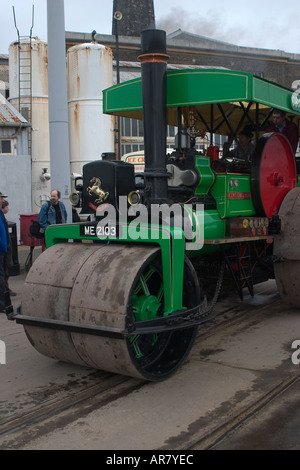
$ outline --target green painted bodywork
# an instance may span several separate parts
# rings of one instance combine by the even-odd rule
[[[198,172],[200,176],[199,182],[195,190],[195,196],[207,195],[215,180],[215,174],[211,168],[211,163],[210,158],[206,156],[196,155],[195,160],[195,165]]]
[[[272,107],[277,108],[292,114],[295,116],[294,122],[299,121],[300,111],[292,108],[292,98],[294,91],[287,88],[248,73],[221,69],[167,70],[167,124],[177,126],[177,108],[181,107],[187,122],[190,106],[194,107],[195,113],[199,110],[204,119],[216,133],[227,135],[228,128],[218,106],[221,102],[224,112],[229,116],[233,128],[237,126],[243,115],[242,105],[246,107],[250,102],[249,117],[255,122],[257,117],[261,123]],[[115,85],[103,91],[103,112],[106,113],[138,119],[143,119],[141,78]],[[195,129],[201,131],[203,127],[203,120],[196,119],[194,123]]]
[[[216,202],[218,212],[221,218],[225,218],[241,216],[250,216],[255,214],[251,196],[250,175],[246,174],[228,173],[215,173],[211,168],[211,162],[208,156],[196,156],[195,161],[195,165],[200,177],[199,182],[195,190],[195,196],[201,196],[208,195],[210,191]]]
[[[233,174],[226,173],[222,174],[216,174],[215,184],[213,186],[211,192],[217,204],[217,208],[221,218],[226,218],[242,216],[248,216],[255,215],[255,211],[253,205],[251,197],[250,175],[244,174]]]

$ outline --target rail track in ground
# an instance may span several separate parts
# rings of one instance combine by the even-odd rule
[[[193,436],[193,439],[188,440],[185,446],[180,450],[209,450],[213,449],[228,436],[237,430],[266,407],[274,400],[282,395],[289,390],[289,388],[296,384],[300,381],[300,370],[299,373],[290,376],[260,398],[256,400],[244,409],[238,410],[237,413],[226,420],[219,425],[204,433],[201,430]],[[250,444],[248,449],[250,450]]]
[[[135,379],[114,374],[98,372],[95,384],[88,386],[84,389],[69,393],[66,391],[56,398],[51,400],[46,400],[33,409],[22,414],[11,415],[8,419],[0,420],[0,449],[4,448],[1,441],[4,440],[4,446],[10,449],[18,449],[42,434],[58,427],[64,426],[81,416],[90,412],[94,409],[105,405],[136,390],[145,385],[142,381]]]
[[[110,413],[122,403],[125,420],[127,406],[131,422],[130,426],[139,430],[138,418],[130,411],[131,404],[137,397],[155,395],[157,387],[163,395],[168,393],[172,404],[172,389],[177,386],[176,376],[158,384],[145,382],[134,378],[89,369],[79,368],[77,379],[70,382],[69,377],[65,381],[50,381],[43,386],[27,390],[28,396],[23,392],[14,404],[0,403],[1,414],[0,421],[0,449],[35,449],[44,448],[44,441],[54,450],[57,446],[56,442],[51,443],[55,434],[62,442],[68,432],[77,427],[78,420],[86,424],[92,415],[100,415],[102,420],[108,409]],[[282,375],[274,371],[276,378],[266,387],[261,387],[259,394],[250,389],[242,392],[250,397],[234,404],[229,412],[216,400],[215,410],[194,402],[193,419],[182,417],[185,412],[184,407],[178,410],[178,419],[185,423],[184,430],[177,434],[173,426],[163,432],[160,442],[152,436],[150,431],[147,446],[152,449],[167,450],[192,450],[209,449],[250,418],[300,379],[300,370],[293,368]],[[179,372],[186,375],[190,381],[193,377],[192,370],[197,369],[199,365],[218,367],[224,366],[221,361],[211,359],[217,352],[224,337],[236,339],[240,332],[252,334],[254,329],[263,322],[268,322],[273,318],[280,316],[282,305],[276,294],[270,293],[265,295],[266,299],[262,304],[233,301],[231,296],[224,298],[217,306],[218,315],[211,321],[200,326],[195,343],[188,359]],[[141,406],[150,426],[155,405],[148,399]],[[107,434],[106,441],[98,446],[107,446],[107,441],[112,443],[110,448],[127,448],[125,436],[122,445],[115,441],[113,426],[111,438]],[[234,379],[235,369],[241,368],[243,372],[254,374],[252,369],[244,363],[228,367],[229,373],[234,372],[230,381]],[[79,442],[75,439],[71,448],[89,448],[90,443]],[[196,392],[187,385],[186,396]],[[215,343],[215,351],[207,346]],[[137,439],[137,448],[144,448]],[[216,388],[220,386],[216,375]],[[123,427],[124,423],[117,422],[118,426]],[[66,448],[70,448],[70,443],[66,442]],[[29,394],[32,400],[30,405],[28,398]],[[19,335],[23,334],[17,326]],[[270,375],[269,368],[265,375]],[[259,371],[261,381],[263,374]],[[168,416],[168,410],[165,406],[165,411]]]

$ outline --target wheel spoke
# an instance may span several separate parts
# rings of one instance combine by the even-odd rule
[[[141,275],[139,282],[143,292],[146,295],[150,295],[150,293],[145,276]]]
[[[130,338],[130,343],[134,351],[135,357],[138,358],[144,357],[140,350],[138,342],[139,336],[140,335],[135,335]]]
[[[137,295],[141,295],[141,291],[144,295],[150,295],[150,291],[148,286],[151,280],[152,276],[156,273],[157,273],[156,269],[151,265],[147,271],[141,275],[134,293]]]

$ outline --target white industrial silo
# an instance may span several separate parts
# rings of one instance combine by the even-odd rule
[[[34,38],[24,38],[11,44],[9,50],[9,73],[10,95],[9,100],[14,107],[31,123],[31,130],[29,142],[29,152],[32,158],[32,211],[38,212],[45,196],[50,194],[50,183],[48,173],[50,169],[49,132],[48,101],[48,63],[47,42]]]
[[[101,159],[101,154],[105,152],[114,152],[114,117],[103,114],[103,108],[102,90],[113,85],[113,69],[112,62],[113,58],[111,49],[96,43],[88,43],[71,47],[67,52],[69,129],[70,149],[71,173],[82,173],[82,168],[83,164],[96,160]]]

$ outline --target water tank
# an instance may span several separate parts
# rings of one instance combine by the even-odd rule
[[[31,135],[29,141],[29,152],[32,157],[32,209],[34,212],[39,210],[40,201],[42,197],[50,192],[50,181],[46,179],[41,181],[41,176],[46,168],[50,171],[49,127],[48,106],[48,57],[47,44],[45,41],[35,38],[25,38],[10,44],[9,51],[9,78],[10,94],[9,101],[27,120],[31,122]]]
[[[102,90],[113,85],[113,67],[112,62],[113,58],[111,49],[99,44],[93,43],[88,43],[71,47],[67,52],[68,84],[68,99],[69,121],[71,173],[82,173],[82,165],[88,162],[101,159],[102,152],[114,152],[114,117],[103,114],[103,107]]]

